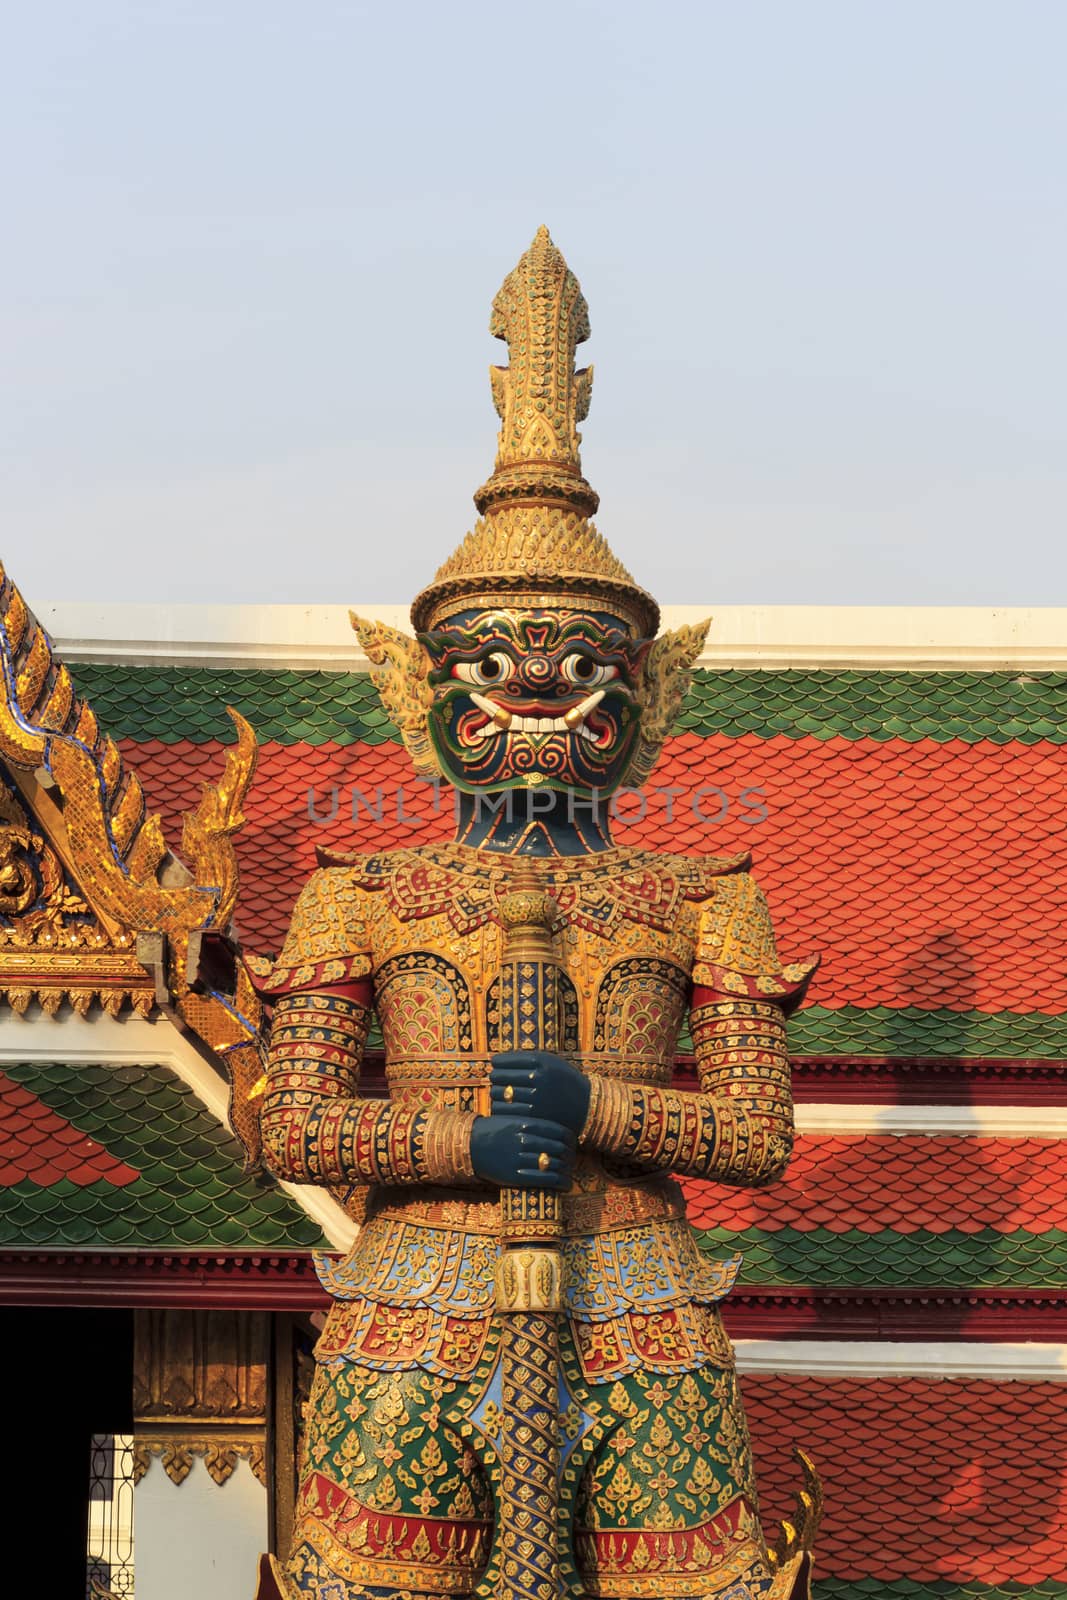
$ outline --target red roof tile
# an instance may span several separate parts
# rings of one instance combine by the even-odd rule
[[[792,958],[821,949],[823,961],[813,994],[820,1006],[951,1008],[960,1011],[1054,1013],[1067,1009],[1063,962],[1067,834],[1062,825],[1063,750],[1047,743],[1017,744],[700,735],[673,736],[653,778],[645,818],[619,824],[619,841],[690,853],[755,849],[757,874],[772,899],[781,948]],[[451,828],[448,802],[413,777],[405,753],[396,745],[266,745],[246,811],[249,821],[237,844],[244,874],[239,920],[250,946],[268,953],[278,949],[293,902],[319,845],[377,849],[447,838]],[[197,799],[199,783],[221,769],[220,744],[124,743],[173,841],[179,841],[178,816]],[[699,792],[717,784],[727,799],[723,823],[701,822],[693,805],[713,817],[723,806],[718,794]],[[768,808],[765,822],[749,822],[757,803]]]
[[[1053,1382],[1007,1382],[881,1378],[867,1381],[753,1374],[742,1380],[766,1522],[788,1515],[799,1476],[789,1452],[798,1443],[815,1459],[826,1488],[826,1514],[816,1548],[819,1577],[940,1580],[951,1583],[1028,1584],[1067,1580],[1067,1385]]]
[[[800,1137],[785,1179],[767,1190],[740,1189],[694,1180],[684,1181],[692,1225],[700,1229],[719,1228],[846,1232],[978,1232],[985,1228],[1033,1233],[1067,1230],[1067,1140],[960,1136],[853,1136],[805,1135]]]
[[[8,1188],[27,1182],[44,1188],[64,1180],[84,1188],[102,1181],[121,1188],[139,1179],[140,1172],[109,1153],[101,1144],[81,1131],[4,1073],[0,1073],[0,1186]]]

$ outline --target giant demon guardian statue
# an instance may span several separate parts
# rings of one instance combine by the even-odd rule
[[[607,805],[613,790],[650,774],[705,636],[704,626],[656,636],[659,612],[588,521],[599,500],[582,475],[577,427],[588,411],[592,370],[574,371],[575,348],[590,332],[579,285],[543,228],[493,301],[492,332],[508,343],[510,365],[491,372],[501,427],[495,471],[474,497],[482,519],[412,605],[413,637],[355,618],[379,690],[418,771],[458,790],[458,831],[452,843],[331,858],[307,883],[264,993],[275,1008],[261,1126],[270,1167],[281,1178],[327,1186],[364,1217],[353,1251],[323,1273],[333,1304],[317,1349],[292,1547],[273,1573],[285,1596],[337,1600],[438,1597],[773,1600],[806,1595],[818,1494],[809,1468],[797,1518],[770,1551],[760,1524],[750,1451],[731,1351],[718,1311],[739,1263],[708,1260],[696,1247],[672,1173],[743,1185],[773,1184],[789,1161],[793,1129],[784,1017],[802,995],[813,965],[781,965],[764,899],[740,858],[688,858],[613,845]],[[361,1098],[356,1080],[373,1012],[384,1034],[388,1098]],[[688,1014],[700,1091],[673,1089],[671,1065]]]

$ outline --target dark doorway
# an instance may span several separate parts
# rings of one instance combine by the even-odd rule
[[[0,1358],[3,1374],[5,1441],[0,1472],[0,1500],[12,1531],[45,1524],[49,1534],[38,1551],[36,1587],[58,1600],[84,1600],[86,1592],[86,1552],[91,1439],[94,1434],[132,1433],[133,1316],[130,1310],[0,1309]]]

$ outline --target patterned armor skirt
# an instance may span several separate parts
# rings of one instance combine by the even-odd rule
[[[308,1410],[293,1542],[284,1570],[290,1594],[328,1600],[471,1595],[476,1591],[493,1542],[497,1497],[495,1440],[502,1425],[498,1371],[499,1326],[492,1314],[492,1270],[498,1245],[492,1237],[379,1216],[364,1229],[352,1258],[319,1269],[335,1301],[316,1352],[317,1370]],[[731,1286],[738,1262],[711,1263],[699,1253],[684,1222],[664,1221],[566,1241],[567,1314],[561,1322],[561,1412],[560,1551],[565,1593],[578,1597],[743,1600],[780,1594],[760,1529],[749,1441],[732,1358],[716,1305]]]

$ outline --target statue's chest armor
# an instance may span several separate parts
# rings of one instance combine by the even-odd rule
[[[484,1062],[501,1044],[498,996],[504,940],[498,914],[499,896],[508,889],[515,863],[455,847],[371,858],[361,880],[368,895],[376,1003],[391,1077],[407,1078],[420,1062],[432,1068],[428,1076],[440,1083],[458,1057]],[[653,857],[639,852],[611,852],[610,858],[538,865],[561,911],[554,942],[561,975],[560,1048],[576,1057],[614,1058],[629,1075],[654,1081],[669,1070],[687,1005],[700,893]]]
[[[415,939],[377,964],[374,976],[376,1002],[388,1062],[422,1056],[487,1055],[502,1047],[499,1007],[499,940],[479,931],[471,935],[462,951],[449,951],[432,939]],[[619,959],[608,942],[569,941],[560,981],[559,1047],[567,1054],[606,1054],[666,1062],[671,1059],[686,1009],[689,983],[688,969],[650,938],[648,952]]]

